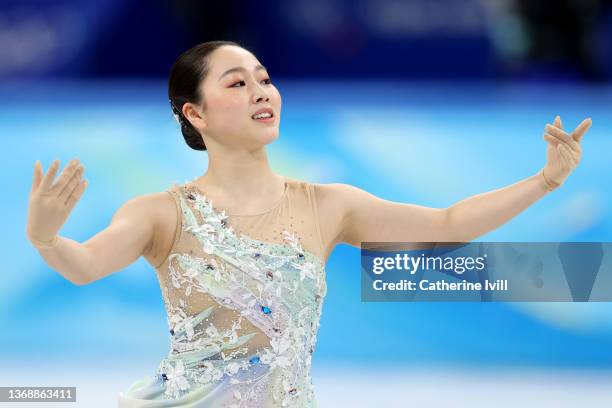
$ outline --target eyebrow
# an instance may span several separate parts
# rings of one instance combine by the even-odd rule
[[[219,78],[220,81],[224,76],[225,76],[231,73],[236,72],[246,72],[247,70],[243,67],[240,66],[238,67],[231,68],[225,71]],[[262,70],[266,70],[267,72],[267,68],[260,64],[255,67],[253,71]]]

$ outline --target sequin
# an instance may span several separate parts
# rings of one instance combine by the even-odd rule
[[[180,186],[184,193],[179,200],[184,235],[195,239],[202,250],[172,253],[168,258],[168,285],[161,288],[170,328],[170,352],[159,365],[157,373],[163,377],[163,398],[176,399],[197,393],[200,387],[215,384],[227,377],[235,407],[308,407],[315,406],[310,370],[322,308],[322,301],[326,291],[324,265],[318,257],[304,248],[299,235],[288,229],[279,230],[282,244],[257,240],[244,233],[236,234],[227,214],[214,208],[213,203],[198,191]],[[197,301],[213,305],[197,311],[192,310]],[[257,346],[250,345],[258,338],[267,340]],[[226,319],[214,319],[221,316],[231,316]]]

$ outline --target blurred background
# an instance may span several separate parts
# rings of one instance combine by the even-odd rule
[[[275,172],[319,183],[347,182],[388,200],[445,208],[469,196],[508,185],[536,173],[545,163],[544,126],[558,114],[571,130],[584,118],[593,117],[593,126],[583,141],[583,161],[561,189],[549,194],[507,224],[478,239],[484,241],[610,241],[612,237],[611,150],[612,9],[610,1],[426,0],[296,0],[252,2],[130,0],[0,1],[0,11],[0,132],[4,146],[1,180],[7,194],[3,202],[5,275],[0,284],[0,386],[77,386],[77,406],[114,407],[117,393],[154,370],[169,349],[166,319],[155,271],[142,259],[123,270],[85,287],[74,286],[48,267],[26,240],[25,229],[34,162],[40,158],[45,171],[53,159],[60,158],[62,167],[75,156],[82,160],[90,185],[60,233],[81,243],[107,226],[118,207],[132,197],[169,188],[172,182],[188,181],[206,172],[208,154],[187,148],[167,102],[166,82],[170,67],[179,54],[201,41],[224,39],[239,41],[263,62],[284,99],[280,136],[267,150]],[[327,264],[328,286],[313,364],[313,380],[319,407],[473,407],[612,406],[612,307],[607,303],[368,303],[360,302],[359,249],[343,244],[336,247]]]

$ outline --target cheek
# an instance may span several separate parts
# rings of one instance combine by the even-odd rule
[[[218,105],[221,111],[225,114],[230,114],[238,110],[243,109],[245,104],[243,100],[238,96],[230,95],[220,100]]]
[[[241,98],[233,96],[229,96],[212,101],[210,106],[214,106],[214,112],[211,116],[227,123],[227,121],[234,122],[239,120],[246,115],[248,115],[247,104]]]
[[[278,106],[281,106],[282,102],[282,99],[280,94],[278,90],[275,88],[274,92],[272,93],[272,97],[274,101],[274,102],[278,104]]]

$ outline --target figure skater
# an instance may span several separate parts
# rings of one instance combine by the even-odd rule
[[[421,242],[467,242],[495,229],[562,184],[581,161],[581,140],[593,122],[587,118],[572,133],[564,130],[559,116],[545,128],[544,138],[547,142],[547,164],[537,173],[509,186],[467,198],[447,208],[433,208],[384,200],[354,186],[341,183],[319,184],[275,174],[270,168],[265,147],[278,138],[281,113],[281,97],[263,65],[249,50],[232,41],[213,41],[197,45],[182,54],[171,68],[168,91],[170,106],[189,148],[208,151],[209,165],[205,174],[183,183],[173,183],[167,190],[130,199],[115,212],[109,226],[83,243],[57,235],[87,186],[82,163],[72,159],[54,183],[60,161],[55,160],[44,175],[39,161],[35,162],[26,233],[27,237],[50,267],[78,286],[88,284],[125,268],[142,256],[156,269],[167,314],[171,348],[154,373],[142,377],[118,396],[119,407],[316,407],[310,372],[326,287],[325,263],[336,244],[345,243],[358,247],[362,241]]]

